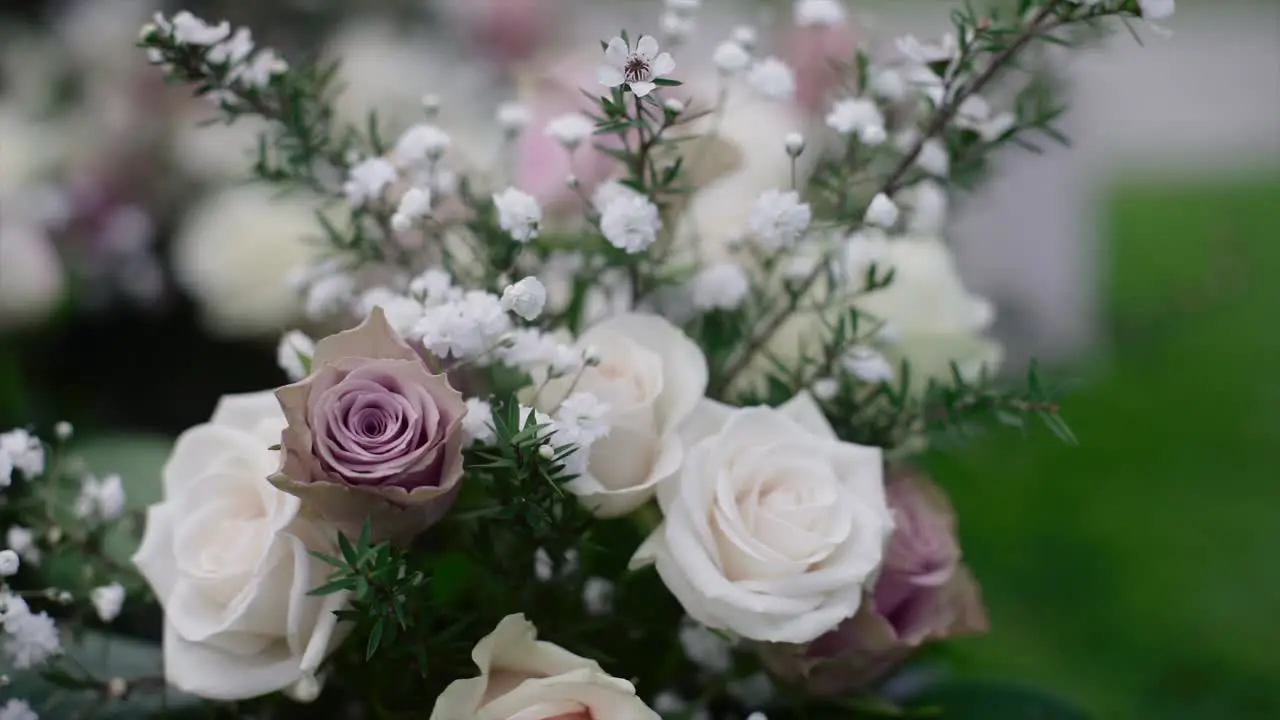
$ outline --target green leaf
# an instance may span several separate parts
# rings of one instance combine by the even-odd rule
[[[366,648],[366,660],[371,659],[376,652],[380,644],[384,630],[384,619],[379,618],[375,623],[370,633]]]
[[[930,691],[924,695],[914,699],[911,706],[915,708],[942,707],[942,720],[1089,720],[1088,714],[1066,701],[1030,688],[992,683],[975,683],[951,683]]]
[[[355,568],[359,566],[360,557],[347,536],[343,533],[339,533],[338,538],[339,547],[347,566],[351,568]]]

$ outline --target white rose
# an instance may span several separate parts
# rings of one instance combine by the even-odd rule
[[[326,564],[308,554],[308,550],[332,553],[334,531],[299,516],[300,500],[273,487],[265,478],[279,468],[279,451],[267,449],[279,441],[286,422],[273,392],[223,396],[209,422],[190,429],[179,438],[163,471],[164,501],[149,507],[144,538],[133,560],[154,591],[165,612],[163,652],[167,682],[184,691],[214,700],[238,700],[308,685],[322,661],[346,633],[333,613],[347,603],[345,592],[315,598],[307,594],[327,581],[329,570]]]
[[[811,397],[802,393],[780,408],[732,408],[707,400],[702,402],[682,433],[691,442],[681,473],[659,492],[665,520],[636,552],[632,567],[653,563],[664,582],[692,618],[710,627],[759,641],[801,643],[817,638],[857,612],[864,593],[880,567],[893,522],[883,489],[881,450],[840,441]]]
[[[659,483],[676,473],[684,457],[684,445],[676,429],[693,411],[705,393],[708,377],[707,363],[700,349],[676,327],[657,315],[633,314],[616,315],[591,328],[579,338],[578,348],[594,347],[600,356],[600,364],[585,369],[575,383],[573,375],[550,381],[539,396],[538,408],[550,413],[572,391],[588,392],[611,407],[604,420],[611,426],[609,434],[591,444],[587,472],[566,485],[569,490],[579,496],[585,505],[602,518],[626,514],[652,498]]]
[[[34,224],[17,217],[0,217],[0,329],[23,325],[40,320],[53,310],[63,293],[65,282],[61,261],[54,247],[44,231]]]
[[[437,699],[430,720],[634,720],[659,720],[659,716],[637,697],[631,682],[607,675],[597,663],[573,654],[551,643],[536,640],[536,628],[521,615],[512,615],[505,618],[492,633],[480,641],[471,656],[481,671],[481,677],[454,681]]]
[[[930,378],[947,383],[951,377],[950,363],[955,362],[966,379],[976,379],[984,367],[991,372],[997,371],[1003,358],[1003,348],[999,343],[982,336],[994,320],[994,308],[988,300],[971,293],[964,287],[950,250],[939,237],[903,237],[885,241],[869,240],[869,253],[854,253],[862,260],[851,263],[852,277],[865,277],[867,263],[874,261],[880,276],[892,269],[894,278],[889,286],[859,298],[855,306],[863,313],[887,323],[881,348],[895,367],[905,358],[915,379],[925,381]]]
[[[314,214],[320,203],[308,195],[281,196],[271,188],[257,185],[243,185],[223,190],[197,207],[175,239],[174,268],[178,280],[200,303],[206,323],[216,332],[229,336],[264,335],[279,331],[297,316],[302,302],[288,281],[291,272],[314,261],[322,247],[316,242],[307,240],[321,235]]]
[[[883,330],[872,344],[886,356],[896,373],[903,359],[909,363],[915,391],[923,391],[930,378],[947,384],[951,378],[950,362],[956,362],[966,380],[975,380],[985,367],[990,373],[998,370],[1003,357],[1003,346],[983,335],[995,319],[991,302],[966,290],[949,249],[939,237],[886,237],[866,232],[848,241],[843,267],[853,285],[850,290],[860,287],[872,262],[882,278],[892,269],[893,279],[887,287],[858,296],[851,304],[867,317],[863,327],[870,328],[881,322]],[[825,309],[826,322],[818,312],[796,313],[775,332],[767,345],[771,356],[786,364],[795,363],[798,347],[811,346],[829,334],[826,328],[849,307],[846,303]],[[735,387],[756,385],[772,365],[759,356],[738,379]]]

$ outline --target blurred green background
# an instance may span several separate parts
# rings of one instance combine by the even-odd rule
[[[1199,185],[1123,184],[1110,197],[1106,243],[1110,264],[1106,292],[1110,357],[1093,367],[1066,370],[1086,381],[1067,400],[1065,413],[1082,444],[1067,448],[1043,431],[1025,440],[993,435],[962,453],[933,456],[930,466],[955,498],[966,552],[983,584],[993,623],[992,635],[957,647],[966,675],[1026,681],[1078,701],[1102,719],[1280,718],[1280,614],[1280,521],[1280,378],[1280,335],[1276,335],[1280,288],[1280,173],[1269,179]]]

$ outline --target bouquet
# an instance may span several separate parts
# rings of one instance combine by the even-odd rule
[[[277,354],[288,385],[223,397],[208,420],[180,436],[162,470],[163,498],[138,517],[127,514],[119,477],[93,475],[66,450],[73,428],[62,423],[43,440],[29,427],[0,435],[7,550],[0,552],[5,664],[32,669],[91,712],[159,692],[172,712],[194,708],[223,716],[541,720],[712,718],[950,717],[925,699],[941,641],[987,630],[978,582],[962,561],[953,508],[915,459],[993,423],[1023,428],[1036,419],[1071,443],[1055,397],[1032,365],[1021,384],[999,373],[1001,346],[984,336],[994,310],[963,287],[942,235],[948,202],[985,171],[992,151],[1050,136],[1062,107],[1014,71],[1024,53],[1046,43],[1069,44],[1075,29],[1169,16],[1173,0],[1022,0],[1004,11],[953,10],[953,32],[934,42],[902,37],[891,48],[851,47],[842,63],[784,63],[746,26],[708,53],[680,42],[700,3],[668,0],[660,34],[622,32],[600,43],[593,76],[580,83],[550,65],[496,112],[501,140],[478,146],[442,121],[449,99],[427,96],[416,124],[389,127],[372,107],[363,124],[345,124],[335,112],[337,63],[289,63],[241,29],[181,12],[143,27],[139,44],[162,73],[213,102],[223,120],[265,123],[251,171],[293,202],[314,202],[319,261],[295,276],[313,325],[283,336]],[[127,603],[163,609],[163,674],[95,673],[63,647],[85,628],[112,623]],[[791,27],[800,48],[839,45],[850,18],[834,0],[800,0]],[[83,589],[21,588],[43,557],[76,552]],[[772,147],[744,147],[737,129],[771,121],[780,127]],[[130,564],[113,560],[108,545],[135,528],[143,532]],[[5,720],[36,718],[38,707],[15,697],[0,712]],[[533,111],[554,95],[575,108],[549,118]],[[820,108],[814,116],[776,112],[792,103]]]

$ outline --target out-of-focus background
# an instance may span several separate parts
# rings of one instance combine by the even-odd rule
[[[935,453],[928,462],[959,508],[965,550],[984,587],[994,629],[988,638],[955,644],[954,654],[965,675],[1030,682],[1071,698],[1103,718],[1280,718],[1280,468],[1280,282],[1280,11],[1275,0],[1184,0],[1168,25],[1172,39],[1139,27],[1143,46],[1122,30],[1082,54],[1047,57],[1061,76],[1072,148],[1002,155],[995,178],[960,203],[951,236],[968,282],[998,306],[997,331],[1018,366],[1036,356],[1072,385],[1065,412],[1082,444],[1066,448],[1044,432],[1023,439],[998,432],[959,453]],[[155,2],[10,0],[0,7],[0,427],[71,419],[87,456],[124,474],[135,504],[155,495],[154,470],[175,433],[206,418],[217,395],[275,385],[274,340],[299,311],[286,277],[313,250],[294,239],[308,228],[308,210],[241,186],[255,130],[198,129],[207,108],[164,85],[131,44]],[[225,0],[191,4],[200,15],[253,25],[256,37],[295,58],[322,48],[347,59],[348,114],[376,103],[392,121],[410,119],[423,92],[442,94],[445,119],[475,119],[515,92],[521,62],[532,47],[569,40],[577,23],[603,31],[656,26],[662,0],[295,0],[271,3]],[[926,35],[946,29],[946,2],[863,0],[850,4],[865,36]],[[702,26],[682,52],[708,54],[732,24],[720,14],[762,19],[769,3],[706,1]]]

